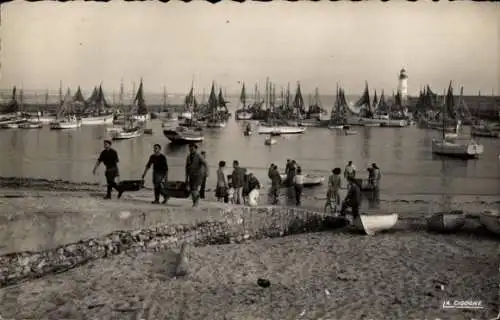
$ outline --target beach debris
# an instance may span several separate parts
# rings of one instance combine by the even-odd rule
[[[179,258],[175,272],[175,275],[179,277],[180,276],[186,276],[188,273],[188,261],[187,256],[190,250],[190,245],[185,242],[184,242],[181,247],[180,251]]]
[[[257,281],[258,286],[263,287],[261,288],[266,288],[270,287],[271,284],[269,280],[261,278],[260,277]]]

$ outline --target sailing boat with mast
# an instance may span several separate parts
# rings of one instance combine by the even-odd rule
[[[245,85],[243,81],[242,88],[240,95],[240,100],[241,106],[236,112],[236,120],[251,120],[253,116],[253,114],[249,109],[246,104],[246,94]]]
[[[95,87],[90,98],[88,99],[86,108],[81,115],[80,118],[82,125],[101,125],[112,124],[114,119],[114,113],[110,111],[110,107],[107,102],[101,84],[99,87]]]
[[[19,128],[22,129],[39,129],[43,127],[43,123],[39,120],[40,114],[40,112],[38,111],[35,117],[37,118],[31,118],[34,116],[30,115],[30,117],[26,122],[19,124]],[[35,94],[35,103],[39,108],[38,101],[38,96],[36,92]]]
[[[343,129],[346,122],[345,114],[346,112],[347,104],[345,96],[343,89],[337,85],[337,89],[336,100],[331,113],[331,117],[330,122],[328,126],[329,129]]]
[[[145,102],[143,84],[143,80],[141,77],[139,88],[134,99],[132,107],[134,109],[135,113],[136,114],[131,115],[131,118],[136,121],[141,122],[149,121],[151,118],[147,106]]]
[[[307,128],[298,126],[286,125],[277,125],[275,117],[276,113],[271,110],[272,117],[268,123],[261,123],[258,130],[258,134],[271,134],[275,135],[292,134],[301,134],[305,132]],[[300,115],[303,111],[304,104],[300,88],[300,83],[298,83],[297,91],[296,96],[294,102],[294,106],[298,113],[298,118]],[[266,88],[266,106],[270,106],[270,94],[269,83],[267,83]]]
[[[219,98],[223,98],[221,89],[218,99],[215,93],[215,85],[212,81],[211,91],[208,100],[208,107],[207,128],[221,128],[227,126],[224,118],[222,112],[219,111],[219,104],[220,106]]]
[[[51,130],[55,130],[72,129],[78,128],[82,125],[81,121],[76,118],[73,106],[73,99],[70,92],[69,87],[64,98],[61,102],[61,105],[58,112],[55,120],[49,124]]]
[[[478,158],[484,151],[484,146],[471,139],[471,138],[462,134],[462,124],[461,120],[457,120],[456,133],[446,133],[446,123],[449,117],[456,117],[453,111],[455,109],[455,105],[453,93],[452,82],[450,81],[445,103],[441,115],[442,124],[441,139],[432,139],[432,154],[468,159]]]
[[[185,99],[185,105],[184,110],[181,114],[179,118],[188,120],[192,120],[194,111],[197,107],[197,103],[196,98],[194,94],[194,81],[192,81],[191,88],[189,92],[186,96]]]

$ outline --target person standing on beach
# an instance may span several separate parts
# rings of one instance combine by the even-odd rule
[[[269,177],[271,181],[271,186],[269,194],[270,199],[272,204],[274,205],[278,204],[279,200],[279,189],[282,183],[281,175],[280,174],[277,166],[273,164],[272,165],[271,169],[270,167]]]
[[[226,163],[225,161],[220,161],[219,163],[219,167],[217,171],[216,195],[217,201],[222,202],[223,202],[226,197],[228,193],[228,182],[225,175],[224,170]]]
[[[351,208],[351,213],[354,218],[359,215],[359,210],[361,203],[362,197],[361,190],[359,186],[353,177],[348,177],[348,192],[342,204],[340,215],[345,217],[347,208]]]
[[[372,163],[373,181],[373,183],[374,189],[378,191],[379,189],[380,184],[381,176],[380,168],[378,167],[376,163]]]
[[[234,190],[234,203],[237,204],[241,204],[243,199],[242,200],[243,195],[242,193],[245,182],[245,170],[239,166],[239,161],[234,159],[233,164],[232,183]]]
[[[167,181],[168,175],[168,168],[167,159],[164,154],[161,153],[161,146],[158,144],[154,144],[153,149],[153,153],[150,157],[146,165],[142,177],[143,181],[149,169],[153,166],[153,172],[152,176],[154,189],[154,199],[153,204],[158,204],[159,202],[160,195],[162,195],[164,199],[161,204],[166,204],[168,200],[165,185]]]
[[[207,165],[205,160],[197,151],[197,144],[189,144],[189,153],[186,160],[185,171],[185,181],[190,191],[193,203],[193,207],[196,207],[198,204],[200,195],[199,194],[199,189],[201,185],[203,176],[204,175],[203,170]]]
[[[206,183],[209,172],[208,163],[207,165],[206,158],[206,151],[202,151],[201,154],[201,155],[205,161],[206,165],[203,168],[203,172],[202,179],[200,187],[200,197],[201,199],[205,199],[205,195]]]
[[[345,168],[344,172],[344,176],[346,180],[349,180],[349,178],[353,178],[354,180],[356,173],[356,168],[351,160],[350,160]]]
[[[337,167],[332,170],[332,174],[329,178],[328,181],[327,202],[325,206],[325,211],[328,206],[329,206],[334,209],[333,210],[335,214],[336,211],[338,206],[340,206],[340,200],[341,202],[339,191],[341,187],[342,183],[341,182],[341,169]]]
[[[251,206],[256,206],[258,205],[259,195],[260,195],[259,191],[261,187],[259,182],[252,172],[249,172],[247,176],[248,199],[247,203]]]
[[[304,175],[302,174],[302,170],[300,166],[297,169],[296,174],[293,179],[294,188],[295,194],[296,205],[299,206],[301,205],[301,197],[303,189],[304,179]]]
[[[98,159],[93,169],[93,174],[95,175],[97,169],[102,162],[106,168],[105,175],[107,183],[107,191],[105,199],[111,199],[111,193],[113,188],[118,191],[118,197],[122,196],[120,190],[114,179],[119,178],[119,173],[118,166],[119,158],[117,152],[111,147],[112,143],[110,140],[104,140],[104,150],[100,154]]]

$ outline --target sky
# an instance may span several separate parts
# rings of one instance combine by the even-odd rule
[[[361,93],[367,80],[371,90],[390,92],[397,87],[399,70],[404,67],[408,72],[408,94],[417,94],[421,86],[429,84],[435,92],[441,92],[452,79],[457,86],[463,85],[465,94],[490,93],[500,94],[500,5],[494,3],[421,1],[414,3],[399,1],[362,3],[358,2],[239,3],[225,2],[214,5],[196,0],[190,3],[176,2],[112,2],[108,3],[78,2],[12,2],[1,5],[1,67],[0,88],[6,89],[16,85],[28,90],[58,90],[60,82],[74,90],[79,84],[86,92],[100,82],[106,91],[119,91],[121,79],[127,92],[143,78],[146,92],[162,92],[164,85],[169,93],[186,93],[193,82],[197,91],[208,90],[212,80],[231,93],[239,93],[243,80],[251,93],[256,82],[263,88],[267,76],[280,88],[289,82],[293,90],[299,80],[304,93],[312,92],[316,86],[324,94],[335,93],[336,83],[340,83],[349,95]]]

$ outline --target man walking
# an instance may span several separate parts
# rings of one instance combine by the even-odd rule
[[[167,160],[164,154],[161,153],[161,146],[158,144],[154,144],[153,149],[153,153],[150,157],[146,165],[146,166],[142,177],[143,181],[149,169],[153,166],[153,172],[152,177],[154,189],[154,199],[153,204],[159,204],[160,195],[162,195],[164,199],[161,204],[167,204],[168,198],[166,191],[166,184],[168,176],[168,167]]]
[[[245,172],[244,168],[240,167],[239,162],[238,160],[234,160],[233,163],[233,167],[234,169],[231,176],[232,176],[232,182],[234,190],[234,203],[237,204],[241,204],[243,199],[243,188],[245,184]]]
[[[279,200],[279,188],[281,187],[282,181],[281,176],[276,165],[272,164],[269,170],[269,177],[271,181],[271,186],[269,194],[271,202],[274,205],[278,204]]]
[[[112,143],[110,140],[104,140],[104,150],[100,154],[98,159],[93,169],[93,174],[95,175],[97,169],[102,162],[106,168],[105,175],[107,183],[107,191],[106,195],[103,199],[111,199],[111,193],[113,188],[117,190],[120,197],[121,194],[117,184],[114,179],[119,178],[119,173],[118,166],[119,158],[117,152],[111,147]]]
[[[207,164],[205,160],[197,151],[197,144],[189,144],[189,153],[186,160],[185,172],[186,179],[186,183],[191,193],[193,203],[193,207],[197,207],[200,195],[199,194],[199,188],[200,188],[203,176],[203,166],[207,167]]]
[[[200,197],[201,199],[205,199],[205,195],[206,183],[207,179],[209,172],[208,174],[209,169],[208,166],[204,166],[202,174],[202,179],[200,189]],[[201,155],[207,164],[206,159],[206,151],[202,151],[201,154]]]

